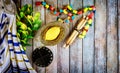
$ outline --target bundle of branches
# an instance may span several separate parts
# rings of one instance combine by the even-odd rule
[[[24,49],[25,50],[26,50],[26,46],[30,46],[30,44],[28,42],[29,39],[33,38],[35,34],[33,33],[36,31],[40,28],[41,25],[40,14],[39,12],[35,13],[33,17],[33,10],[31,5],[27,4],[25,5],[20,9],[19,10],[18,14],[16,15],[17,19],[16,26],[17,24],[17,37],[21,38],[20,39],[20,41]]]

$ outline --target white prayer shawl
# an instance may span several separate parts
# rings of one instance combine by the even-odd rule
[[[0,73],[17,73],[15,72],[20,73],[36,73],[36,71],[32,68],[31,64],[30,64],[25,52],[22,47],[19,41],[19,38],[17,38],[16,33],[17,29],[16,31],[16,16],[10,14],[4,13],[2,13],[0,17]]]

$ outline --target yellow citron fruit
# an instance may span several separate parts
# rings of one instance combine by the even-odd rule
[[[47,31],[45,36],[45,40],[50,40],[48,41],[52,40],[55,40],[58,36],[60,33],[60,27],[50,27],[52,28],[48,29],[48,31]]]

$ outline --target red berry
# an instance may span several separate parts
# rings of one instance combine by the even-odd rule
[[[90,8],[93,8],[91,9],[96,10],[95,6],[90,6]]]
[[[50,10],[53,11],[55,10],[55,8],[51,6],[50,5]]]
[[[81,10],[76,13],[78,14],[82,14],[82,10]]]
[[[57,11],[56,16],[59,16],[60,12],[58,12]]]
[[[70,22],[73,22],[72,18],[71,20],[70,18]]]
[[[41,5],[41,2],[36,2],[35,5],[37,6]]]
[[[94,13],[92,12],[88,15],[89,19],[93,19],[92,18],[94,15]]]
[[[68,16],[72,16],[72,13],[68,13]]]

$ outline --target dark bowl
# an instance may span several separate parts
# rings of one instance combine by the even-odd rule
[[[36,48],[32,53],[32,60],[34,64],[40,67],[46,67],[50,65],[53,60],[53,54],[51,50],[46,47],[42,47],[40,48]]]

